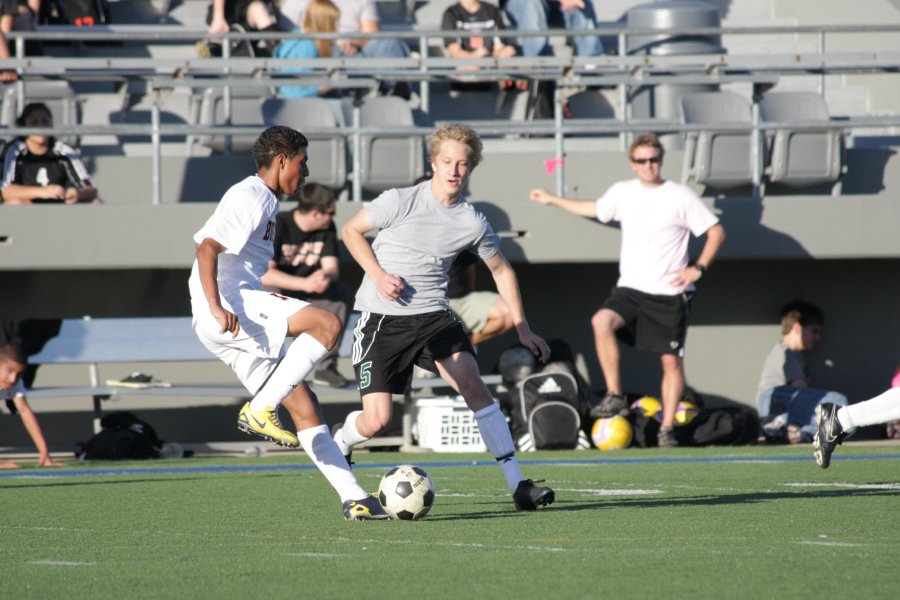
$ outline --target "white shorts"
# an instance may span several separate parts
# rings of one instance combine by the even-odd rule
[[[194,305],[193,327],[200,341],[215,355],[233,369],[241,382],[251,394],[256,394],[276,367],[284,352],[284,344],[287,333],[287,319],[310,303],[273,293],[257,290],[241,290],[240,295],[241,302],[233,302],[230,308],[238,318],[240,330],[235,338],[230,332],[220,333],[221,326],[205,306]]]

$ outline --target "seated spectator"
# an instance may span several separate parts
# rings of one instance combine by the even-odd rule
[[[570,31],[585,30],[592,31],[596,30],[596,16],[591,0],[506,0],[501,2],[501,6],[508,16],[514,28],[523,31],[538,31],[545,30],[549,27],[562,27]],[[591,56],[603,54],[603,45],[599,36],[574,36],[575,52],[577,56]],[[521,37],[522,55],[528,57],[546,55],[550,54],[548,37]]]
[[[334,193],[327,187],[314,183],[307,183],[300,189],[298,205],[294,211],[280,213],[276,218],[273,258],[270,262],[268,271],[261,280],[264,285],[278,288],[282,294],[302,300],[336,315],[345,324],[351,303],[351,295],[349,289],[339,281],[339,260],[337,232],[333,219],[336,207]],[[343,329],[334,346],[318,363],[312,377],[312,383],[334,387],[346,387],[350,382],[338,372],[336,365]]]
[[[207,16],[208,34],[219,34],[238,31],[263,32],[267,31],[280,32],[278,10],[275,0],[213,0],[209,7]],[[245,52],[238,50],[232,55],[271,56],[277,43],[277,39],[252,41]],[[197,47],[200,56],[222,56],[221,43],[216,41],[202,42]]]
[[[820,308],[808,302],[798,300],[788,304],[781,311],[782,337],[765,360],[758,388],[757,398],[760,421],[767,438],[776,441],[787,441],[791,443],[810,442],[817,431],[815,416],[817,406],[825,402],[845,407],[848,403],[846,396],[837,392],[811,388],[805,353],[813,348],[820,341],[825,318]]]
[[[24,354],[20,346],[13,344],[6,344],[0,347],[0,399],[5,400],[7,406],[13,414],[19,414],[27,431],[39,453],[38,467],[58,467],[63,465],[52,460],[43,434],[35,414],[30,407],[26,398],[26,390],[21,378],[26,366]],[[19,464],[9,461],[0,462],[0,468],[18,468]]]
[[[476,0],[462,0],[456,4],[450,6],[444,11],[441,28],[446,31],[481,32],[497,32],[507,28],[502,12],[494,5]],[[496,35],[445,38],[444,42],[448,53],[453,58],[509,58],[517,55],[517,48],[509,41]],[[527,80],[518,80],[515,85],[523,89],[527,86]],[[500,87],[509,87],[515,84],[511,81],[503,81]],[[473,70],[478,67],[468,66],[462,69]]]
[[[489,291],[475,291],[475,284],[477,256],[469,252],[461,252],[452,264],[448,273],[448,289],[449,307],[463,325],[474,346],[512,330],[514,325],[509,308],[499,294]]]
[[[370,33],[380,31],[380,18],[375,0],[333,0],[340,13],[340,17],[336,30],[341,33]],[[338,57],[348,57],[357,56],[371,58],[401,58],[409,55],[409,48],[399,39],[385,38],[381,39],[340,39],[334,47],[334,55]],[[303,28],[304,17],[311,0],[283,0],[280,8],[282,17],[291,23],[291,28]]]
[[[332,39],[305,39],[288,39],[281,42],[275,49],[274,56],[279,58],[304,59],[333,56],[335,44]],[[321,33],[336,32],[340,13],[339,9],[329,0],[311,0],[305,13],[301,30],[307,33]],[[322,88],[311,86],[286,86],[280,88],[281,95],[286,98],[297,98],[331,94],[334,89],[326,87]],[[294,67],[279,69],[283,72],[302,72],[311,70],[306,68]]]
[[[3,151],[3,175],[0,184],[4,204],[73,203],[101,203],[87,170],[76,151],[66,144],[46,134],[37,134],[17,138],[8,144]],[[49,127],[53,125],[51,112],[44,103],[32,103],[25,106],[16,124],[20,127]]]
[[[2,31],[0,31],[0,60],[7,60],[12,58],[6,38]],[[9,82],[18,80],[18,75],[16,71],[12,69],[6,69],[4,70],[0,70],[0,82]]]

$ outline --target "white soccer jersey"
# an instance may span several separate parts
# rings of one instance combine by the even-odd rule
[[[240,302],[237,292],[241,289],[261,289],[260,279],[268,270],[269,262],[274,252],[275,217],[279,211],[278,199],[263,181],[255,175],[247,178],[231,187],[224,195],[213,214],[194,236],[194,240],[198,245],[206,238],[214,239],[227,249],[219,255],[217,277],[220,295],[227,309]],[[208,310],[199,277],[197,263],[195,259],[189,283],[192,301]]]
[[[668,180],[656,187],[646,187],[637,179],[615,183],[596,203],[597,218],[602,222],[617,221],[621,223],[622,237],[620,259],[620,276],[617,285],[656,295],[678,295],[679,289],[668,282],[670,274],[686,267],[688,263],[688,243],[691,235],[700,236],[719,221],[694,191],[687,187]]]

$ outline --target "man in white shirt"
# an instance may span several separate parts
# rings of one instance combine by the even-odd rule
[[[579,216],[595,218],[604,223],[615,221],[621,223],[622,237],[619,280],[601,309],[591,319],[596,349],[607,387],[607,395],[592,411],[592,417],[627,413],[628,407],[624,397],[620,377],[620,354],[617,339],[641,349],[661,355],[663,416],[659,437],[659,446],[677,446],[673,431],[676,408],[684,392],[683,356],[688,322],[690,294],[716,256],[725,238],[725,230],[710,210],[690,188],[662,178],[660,173],[664,150],[655,134],[639,136],[630,147],[629,157],[636,179],[616,183],[598,200],[581,200],[558,197],[543,189],[531,190],[530,199],[541,204],[556,205]],[[689,266],[687,252],[690,235],[707,237],[699,258]]]

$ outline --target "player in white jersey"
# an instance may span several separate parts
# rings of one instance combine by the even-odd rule
[[[469,175],[481,159],[482,143],[472,127],[452,123],[435,130],[430,139],[431,162],[434,178],[411,188],[389,189],[348,221],[342,231],[347,248],[366,273],[354,306],[363,313],[354,334],[353,361],[364,409],[348,415],[343,425],[334,430],[335,439],[349,459],[352,448],[382,431],[391,422],[391,393],[402,393],[414,364],[439,373],[464,399],[475,415],[483,440],[501,468],[518,510],[534,510],[555,500],[553,490],[525,479],[519,468],[508,423],[480,377],[469,338],[449,310],[447,296],[448,270],[456,255],[471,248],[489,268],[503,300],[508,304],[520,341],[544,362],[550,354],[546,341],[532,332],[526,321],[515,273],[499,249],[499,241],[484,216],[465,201],[461,194]],[[363,235],[376,228],[380,229],[371,247]]]
[[[351,520],[384,519],[388,517],[377,500],[365,492],[353,474],[324,424],[318,402],[303,380],[321,358],[334,346],[343,325],[335,315],[302,301],[261,290],[261,276],[266,273],[273,254],[274,228],[280,197],[294,195],[307,175],[307,140],[298,130],[277,126],[264,130],[251,150],[258,172],[231,187],[202,228],[194,236],[196,256],[189,282],[195,331],[203,345],[232,368],[254,398],[239,411],[238,428],[290,447],[301,446],[341,497],[345,517]],[[297,436],[283,428],[276,412],[283,403],[297,428]],[[285,338],[295,338],[285,350]]]
[[[597,355],[607,386],[607,395],[591,412],[592,416],[601,417],[627,413],[628,407],[624,397],[620,375],[620,354],[616,337],[636,348],[660,354],[663,374],[661,388],[663,412],[659,438],[659,446],[677,446],[674,431],[674,421],[677,405],[684,393],[683,355],[688,323],[690,292],[716,256],[725,238],[724,227],[691,188],[661,178],[664,150],[656,135],[649,134],[638,137],[629,148],[629,160],[637,178],[614,184],[602,197],[594,201],[558,197],[543,189],[531,190],[530,199],[538,203],[558,206],[579,216],[596,218],[602,222],[616,221],[621,224],[622,238],[620,261],[620,277],[610,296],[592,319]],[[689,267],[687,251],[691,234],[699,237],[705,235],[706,240],[698,260]]]
[[[858,427],[887,423],[900,420],[900,387],[893,387],[881,394],[868,400],[847,406],[830,403],[819,404],[816,408],[817,431],[813,439],[814,454],[817,464],[825,470],[829,467],[832,454],[836,447]]]

